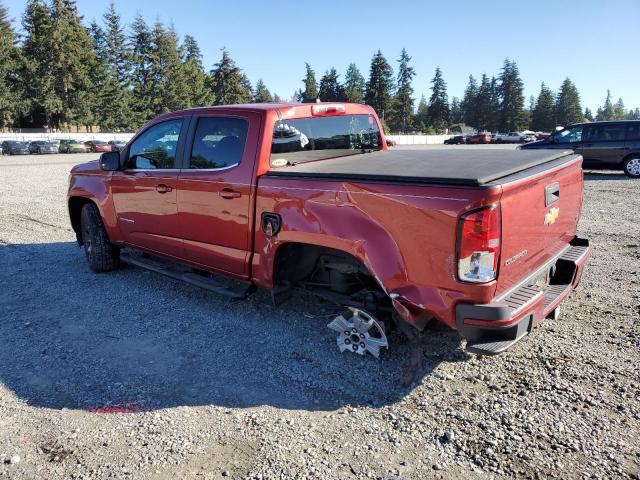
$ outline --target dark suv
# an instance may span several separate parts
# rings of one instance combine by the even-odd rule
[[[640,178],[640,121],[635,120],[627,121],[605,121],[571,125],[555,133],[544,140],[523,145],[520,149],[572,149],[584,157],[583,168],[623,169],[626,175],[633,178]]]

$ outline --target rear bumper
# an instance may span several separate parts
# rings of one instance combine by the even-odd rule
[[[585,264],[590,254],[589,240],[575,237],[561,254],[543,266],[538,272],[545,272],[555,266],[549,285],[543,289],[531,284],[536,278],[529,277],[514,289],[488,304],[457,304],[456,309],[456,324],[458,332],[467,340],[467,351],[474,353],[491,355],[503,352],[529,333],[535,325],[551,314],[571,291],[579,284]]]

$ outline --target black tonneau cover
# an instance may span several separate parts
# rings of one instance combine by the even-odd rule
[[[482,186],[500,179],[565,157],[568,161],[573,155],[572,150],[507,150],[480,147],[476,149],[420,149],[394,150],[352,155],[338,158],[315,161],[279,168],[273,168],[268,172],[268,176],[287,176],[338,179],[367,180],[409,183],[428,183],[470,186]]]

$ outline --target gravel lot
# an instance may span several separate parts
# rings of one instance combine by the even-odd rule
[[[432,478],[640,478],[640,397],[638,368],[640,359],[640,226],[640,183],[615,172],[588,173],[581,232],[592,240],[593,254],[580,287],[565,303],[560,321],[545,321],[532,335],[501,356],[481,358],[465,354],[458,336],[442,329],[433,329],[425,347],[424,367],[411,389],[397,387],[409,349],[398,336],[390,338],[392,349],[379,360],[338,353],[333,334],[326,327],[333,311],[313,298],[298,298],[278,309],[271,307],[267,293],[260,292],[244,302],[235,302],[133,267],[100,276],[90,272],[69,226],[65,202],[67,178],[71,166],[96,155],[0,157],[0,478],[132,478],[136,479],[215,478],[263,479]]]

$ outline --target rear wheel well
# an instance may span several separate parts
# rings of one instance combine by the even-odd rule
[[[624,164],[624,162],[633,158],[640,158],[640,152],[636,151],[628,154],[624,157],[621,163]]]
[[[82,245],[83,243],[81,231],[81,216],[82,208],[88,203],[93,203],[92,200],[85,197],[71,197],[68,202],[69,214],[72,227],[76,235],[76,239],[79,245]]]
[[[302,288],[340,306],[351,306],[363,309],[379,318],[390,317],[392,309],[390,299],[375,277],[362,262],[352,255],[344,251],[317,245],[298,243],[288,243],[278,249],[274,265],[274,301],[278,303],[289,298],[294,288]]]

